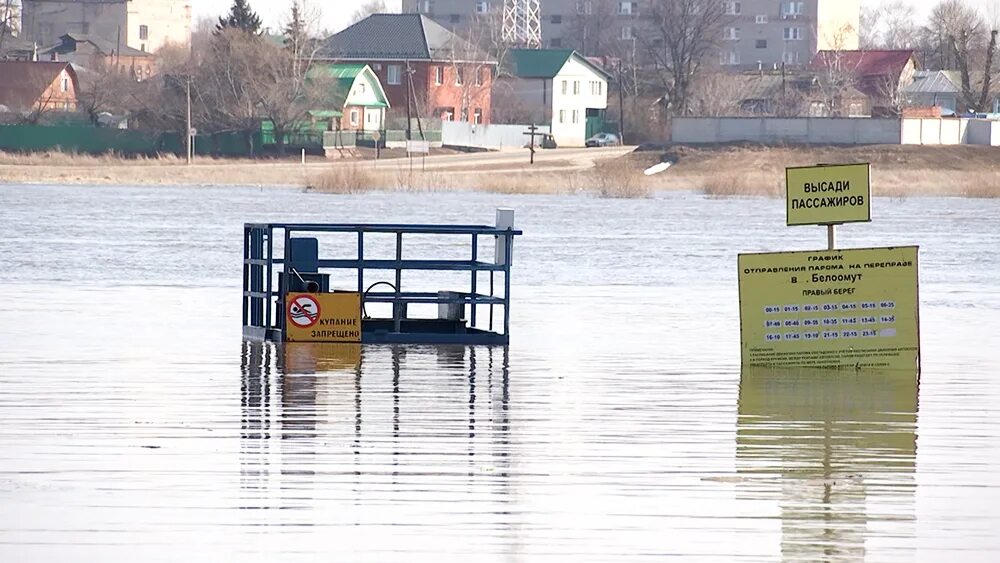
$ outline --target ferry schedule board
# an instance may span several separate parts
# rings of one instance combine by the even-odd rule
[[[825,225],[871,221],[870,198],[870,164],[831,165],[791,168],[786,168],[787,226],[804,225]]]
[[[361,342],[361,317],[360,294],[355,292],[336,293],[287,293],[285,301],[285,340],[289,342],[336,342],[357,343]]]
[[[753,254],[742,254],[738,256],[741,334],[741,358],[743,366],[880,369],[919,369],[918,247],[896,247]]]

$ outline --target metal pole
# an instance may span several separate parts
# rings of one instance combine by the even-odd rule
[[[624,121],[625,117],[624,112],[624,92],[623,75],[621,59],[619,58],[618,64],[619,92],[619,108],[620,112],[619,119],[619,140],[624,146]]]
[[[505,235],[505,262],[504,279],[504,334],[505,340],[509,342],[510,306],[510,292],[511,282],[510,278],[512,259],[512,247],[513,235]]]
[[[186,85],[186,127],[185,136],[187,141],[186,144],[186,162],[189,166],[192,162],[193,155],[192,138],[191,132],[192,128],[191,107],[191,79],[188,75]]]
[[[835,230],[836,225],[831,224],[827,226],[827,232],[828,250],[835,250],[836,237]]]
[[[395,285],[396,293],[393,308],[394,332],[398,333],[401,332],[402,307],[401,296],[401,275],[402,253],[402,232],[396,232],[396,256]]]
[[[475,327],[477,318],[476,309],[476,302],[477,282],[478,272],[476,263],[478,259],[478,235],[475,233],[472,234],[472,245],[471,254],[472,264],[471,287],[471,300],[470,304],[471,314],[471,327]]]

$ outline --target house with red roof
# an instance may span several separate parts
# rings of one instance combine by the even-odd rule
[[[913,50],[821,50],[815,55],[809,65],[809,69],[818,75],[819,79],[831,88],[855,89],[869,97],[872,116],[898,115],[905,100],[904,88],[913,82],[916,69],[916,61]]]
[[[79,84],[76,72],[69,63],[59,62],[0,61],[0,113],[7,112],[29,114],[39,114],[51,111],[77,111]]]

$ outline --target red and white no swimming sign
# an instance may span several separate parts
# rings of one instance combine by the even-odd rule
[[[304,328],[308,328],[316,324],[320,317],[321,310],[318,301],[313,297],[309,295],[298,295],[289,301],[288,312],[289,321],[298,327]]]

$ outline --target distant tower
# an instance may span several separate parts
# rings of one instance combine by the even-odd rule
[[[505,43],[515,46],[537,49],[542,47],[540,0],[505,0],[503,11],[502,39]]]

